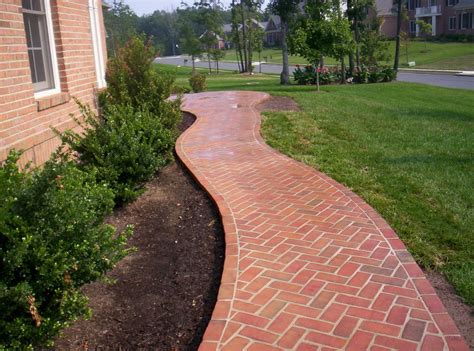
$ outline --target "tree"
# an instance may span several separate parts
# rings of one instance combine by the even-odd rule
[[[385,40],[380,34],[380,26],[381,18],[374,18],[371,23],[370,23],[363,29],[360,41],[360,62],[368,66],[376,66],[380,62],[388,62],[391,58],[389,51],[389,42]]]
[[[219,49],[213,49],[211,52],[211,56],[214,61],[216,62],[217,74],[219,74],[219,61],[223,59],[224,58],[226,54],[225,50]]]
[[[198,37],[192,29],[190,25],[186,23],[182,23],[180,31],[181,37],[181,45],[182,51],[191,56],[192,63],[192,67],[193,75],[195,72],[195,59],[202,54],[202,46],[201,42]]]
[[[347,17],[350,23],[355,43],[355,65],[360,67],[360,48],[361,40],[365,37],[360,35],[364,30],[367,27],[365,23],[367,22],[368,12],[367,10],[374,7],[374,0],[347,0]],[[350,71],[353,72],[354,66],[354,54],[352,51],[349,56],[350,64]]]
[[[115,56],[115,54],[117,47],[123,47],[137,32],[137,26],[138,18],[132,9],[121,0],[117,1],[114,1],[108,11],[104,11],[104,22],[107,34],[107,47],[109,56]]]
[[[399,64],[400,49],[401,35],[401,30],[403,14],[403,10],[402,12],[404,0],[396,0],[397,2],[397,19],[396,38],[395,51],[394,64],[393,69],[398,72]]]
[[[282,40],[282,65],[283,63],[282,71],[280,77],[280,84],[289,84],[289,69],[288,48],[288,44],[287,40],[289,29],[289,24],[293,19],[296,13],[297,13],[299,1],[297,0],[272,0],[270,3],[271,9],[274,14],[279,15],[281,20]]]
[[[427,36],[432,34],[432,25],[422,20],[417,20],[416,23],[416,25],[418,25],[420,35]],[[429,51],[428,50],[427,43],[425,40],[425,52]]]
[[[200,37],[201,42],[206,49],[208,59],[209,69],[209,73],[211,73],[211,55],[212,50],[218,47],[218,39],[220,34],[222,34],[222,27],[223,23],[220,15],[218,9],[217,4],[212,4],[204,0],[202,0],[198,3],[196,3],[198,14],[197,20],[205,29],[205,31]]]
[[[344,56],[349,54],[353,48],[353,41],[348,20],[343,16],[339,0],[309,0],[306,9],[307,16],[300,20],[299,24],[290,38],[291,52],[304,57],[310,62],[316,63],[320,60],[321,56],[329,56],[339,60],[341,64],[341,82],[345,82],[345,69]]]

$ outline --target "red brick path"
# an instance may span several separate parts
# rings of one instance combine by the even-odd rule
[[[219,92],[188,95],[185,99],[183,109],[197,115],[197,122],[178,140],[176,148],[180,158],[217,203],[224,225],[226,245],[226,259],[217,303],[202,343],[201,350],[274,350],[278,349],[325,350],[468,350],[467,345],[430,284],[394,231],[369,205],[345,187],[319,172],[280,154],[266,145],[259,134],[260,115],[253,107],[269,95],[253,92]]]

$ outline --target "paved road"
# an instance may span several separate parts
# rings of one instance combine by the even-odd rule
[[[474,90],[474,77],[443,74],[400,72],[398,76],[399,81],[422,83],[432,85],[452,88],[469,89]],[[178,56],[176,57],[169,57],[159,58],[154,62],[175,65],[184,65],[190,66],[191,64],[190,58],[185,65],[184,61],[187,57],[183,56]],[[265,64],[261,66],[261,73],[279,74],[281,71],[281,65],[275,64]],[[238,66],[236,62],[223,62],[219,64],[221,69],[230,70],[238,70]],[[208,68],[208,62],[202,61],[204,62],[197,62],[195,67],[201,67]],[[254,72],[259,72],[260,68],[257,66]],[[214,68],[216,64],[212,63],[212,67]]]

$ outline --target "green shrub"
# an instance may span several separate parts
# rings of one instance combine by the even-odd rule
[[[52,345],[52,341],[59,331],[79,317],[87,317],[90,313],[87,304],[87,299],[80,289],[83,285],[99,278],[127,253],[126,240],[131,233],[131,228],[117,235],[113,227],[103,224],[104,217],[113,207],[113,193],[105,185],[96,182],[95,174],[83,172],[71,161],[64,159],[50,160],[40,169],[30,172],[20,171],[16,165],[18,153],[11,152],[5,164],[0,165],[0,258],[0,349],[31,349]]]
[[[125,202],[133,200],[141,193],[144,183],[150,179],[155,173],[172,159],[172,151],[177,134],[172,130],[165,128],[161,121],[150,110],[136,111],[132,106],[115,105],[109,105],[100,118],[87,106],[78,103],[84,120],[83,122],[76,118],[76,122],[82,127],[83,132],[77,133],[71,130],[59,134],[63,142],[72,150],[77,153],[80,168],[89,172],[96,172],[98,180],[107,184],[114,191],[116,202]]]
[[[382,82],[390,82],[396,79],[397,75],[397,71],[392,68],[388,66],[384,67],[380,70],[380,75]]]
[[[198,72],[197,72],[193,74],[192,74],[189,80],[190,85],[193,92],[198,93],[206,90],[207,88],[206,80],[206,76]]]
[[[147,109],[159,119],[164,127],[175,131],[182,116],[176,106],[180,101],[171,102],[167,100],[171,93],[174,83],[174,79],[171,75],[160,73],[154,68],[153,62],[156,56],[156,52],[150,40],[146,42],[143,36],[135,36],[124,47],[119,49],[116,56],[109,60],[107,66],[106,78],[108,86],[105,99],[103,99],[105,109],[110,105],[130,105],[136,110],[142,111]]]

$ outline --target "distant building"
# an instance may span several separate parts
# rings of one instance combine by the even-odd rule
[[[404,21],[401,29],[413,36],[421,36],[420,27],[416,22],[420,20],[430,24],[432,28],[431,36],[458,34],[474,35],[474,0],[408,0],[406,5],[408,12],[408,21]],[[396,17],[395,5],[392,0],[376,0],[377,16],[382,17],[381,32],[391,38],[395,37],[397,24]]]

